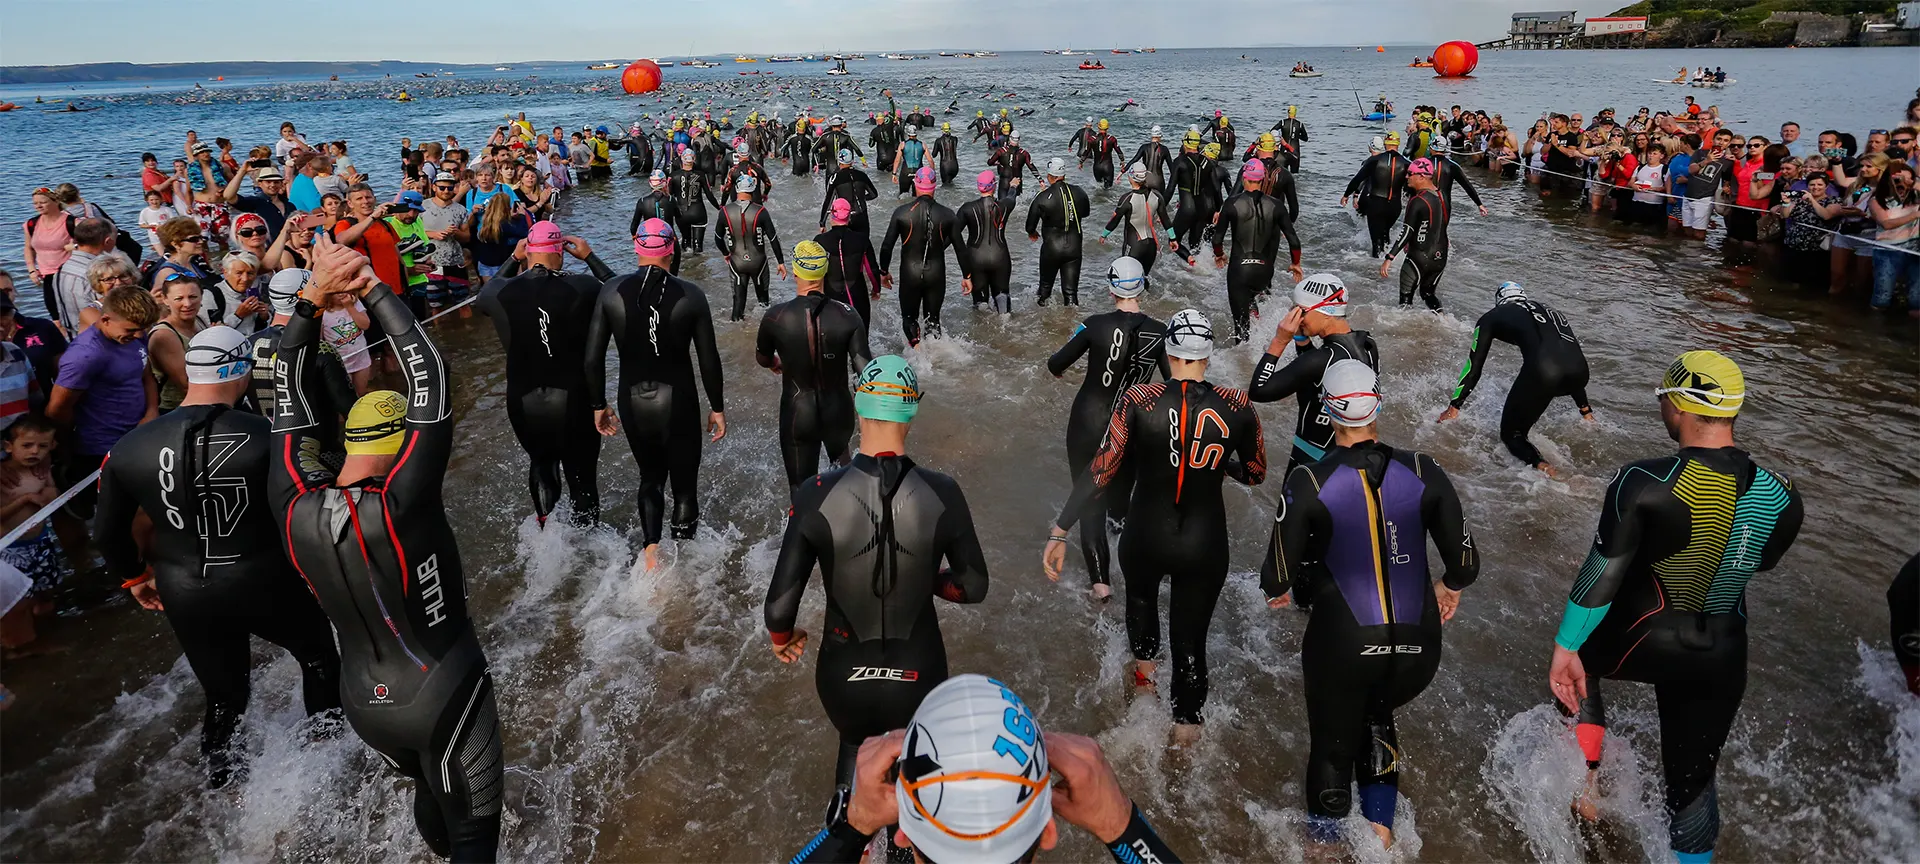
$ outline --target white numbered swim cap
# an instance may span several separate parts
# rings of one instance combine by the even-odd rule
[[[1377,389],[1377,373],[1362,360],[1344,359],[1331,364],[1323,375],[1321,385],[1321,397],[1327,413],[1336,425],[1348,427],[1364,427],[1374,422],[1380,407],[1381,399]]]
[[[742,192],[749,193],[754,191],[757,187],[757,182],[753,174],[743,174],[736,181],[735,186],[736,192]]]
[[[1146,288],[1146,277],[1144,269],[1139,261],[1129,256],[1124,256],[1115,260],[1110,266],[1109,275],[1110,293],[1119,298],[1128,299],[1137,297]]]
[[[304,269],[292,268],[276,272],[271,279],[266,292],[268,301],[275,315],[292,314],[298,299],[299,293],[310,277],[310,271]]]
[[[1293,292],[1293,303],[1308,312],[1316,312],[1335,317],[1346,318],[1348,303],[1347,292],[1343,283],[1338,276],[1328,273],[1319,273],[1308,277],[1295,285]]]
[[[1010,864],[1021,859],[1036,843],[1052,816],[1049,764],[1044,738],[1027,705],[1000,682],[975,674],[962,674],[947,680],[929,692],[913,715],[897,766],[900,774],[895,786],[899,823],[916,849],[930,861]]]
[[[1527,299],[1526,291],[1519,283],[1512,281],[1507,281],[1500,284],[1496,290],[1496,305],[1504,303]]]
[[[252,364],[248,339],[234,328],[223,325],[213,325],[195,335],[190,341],[185,353],[186,376],[189,384],[219,384],[238,379],[250,379]]]
[[[1177,313],[1168,321],[1165,345],[1168,356],[1191,361],[1207,360],[1213,351],[1214,338],[1210,324],[1204,314],[1194,309],[1186,309]]]

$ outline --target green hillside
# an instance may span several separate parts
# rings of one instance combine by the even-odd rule
[[[1778,46],[1792,43],[1796,25],[1789,23],[1763,23],[1777,12],[1809,12],[1835,16],[1856,16],[1866,14],[1893,15],[1898,4],[1892,0],[1643,0],[1613,12],[1613,16],[1645,16],[1649,18],[1650,45],[1664,47],[1683,47],[1713,44],[1761,46]]]

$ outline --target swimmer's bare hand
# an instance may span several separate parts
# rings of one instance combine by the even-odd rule
[[[563,238],[563,247],[567,253],[572,255],[576,258],[584,261],[593,251],[588,241],[581,237],[569,235]]]
[[[1378,271],[1380,278],[1386,278],[1389,276],[1390,268],[1392,262],[1390,258],[1384,260],[1380,266]]]
[[[338,243],[325,235],[317,235],[314,244],[312,275],[303,294],[309,291],[317,292],[321,297],[338,293],[363,295],[374,280],[368,267],[368,258],[350,247]],[[319,305],[325,305],[309,295],[309,300]]]
[[[1449,588],[1437,579],[1433,584],[1438,608],[1443,623],[1449,621],[1457,611],[1459,605],[1462,592]]]
[[[595,411],[594,422],[596,430],[603,436],[612,436],[618,433],[619,429],[618,422],[615,412],[608,407]]]
[[[795,629],[786,643],[772,645],[772,649],[778,659],[783,663],[790,664],[796,662],[802,658],[809,637],[807,631],[800,629]]]
[[[963,278],[961,285],[963,295],[970,295],[972,291],[972,281],[970,276]]]
[[[1589,423],[1597,423],[1597,418],[1595,414],[1590,408],[1581,412],[1583,421]]]
[[[1577,714],[1580,700],[1587,698],[1586,672],[1577,652],[1571,651],[1555,643],[1549,674],[1550,687],[1554,696],[1569,713]]]
[[[1490,215],[1490,211],[1483,204],[1478,207],[1479,216],[1485,217]]]
[[[898,760],[902,752],[905,736],[903,729],[866,739],[858,750],[853,791],[848,804],[847,823],[862,834],[873,834],[898,822],[898,808],[895,785],[887,779],[888,772]]]
[[[1297,282],[1305,279],[1303,268],[1296,264],[1289,267],[1290,275]]]
[[[1050,580],[1057,582],[1064,569],[1068,542],[1066,533],[1055,526],[1043,550],[1043,570]]]
[[[1449,406],[1436,418],[1436,423],[1443,423],[1456,419],[1459,415],[1459,411],[1457,407]]]
[[[724,438],[726,433],[726,424],[723,412],[711,412],[709,418],[709,429],[711,433],[710,442],[717,442]]]
[[[1268,599],[1267,604],[1270,609],[1280,609],[1289,608],[1292,604],[1292,600],[1291,593],[1289,592],[1277,597]]]
[[[1049,767],[1060,774],[1061,780],[1053,787],[1052,804],[1055,815],[1092,833],[1104,844],[1111,844],[1124,834],[1132,816],[1133,805],[1121,787],[1102,751],[1093,739],[1065,733],[1047,732],[1045,736]],[[1051,826],[1042,834],[1041,849],[1051,848],[1055,830]]]
[[[158,593],[156,583],[151,577],[139,583],[132,586],[128,589],[134,599],[141,607],[153,611],[164,611],[162,602]]]

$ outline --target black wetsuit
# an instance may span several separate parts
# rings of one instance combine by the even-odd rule
[[[1600,762],[1606,721],[1601,679],[1653,683],[1659,717],[1670,847],[1678,853],[1706,853],[1713,849],[1720,825],[1714,776],[1720,753],[1743,698],[1747,674],[1747,582],[1755,572],[1773,569],[1795,539],[1803,519],[1801,499],[1789,479],[1757,466],[1743,450],[1683,448],[1677,454],[1633,463],[1619,470],[1606,492],[1594,544],[1574,583],[1555,642],[1559,647],[1577,652],[1586,673],[1587,698],[1580,700],[1579,737],[1591,768]]]
[[[950,184],[958,174],[960,169],[957,152],[959,139],[949,132],[944,132],[934,141],[933,150],[938,163],[938,176],[943,185]]]
[[[1289,116],[1275,123],[1272,130],[1283,144],[1291,165],[1289,169],[1298,174],[1300,161],[1303,154],[1300,143],[1310,140],[1305,125],[1296,119]]]
[[[868,235],[847,225],[834,227],[814,237],[827,253],[829,268],[825,283],[826,296],[845,303],[856,311],[864,325],[871,326],[870,299],[879,291],[882,269]]]
[[[819,223],[823,231],[829,227],[832,203],[837,199],[847,200],[852,209],[848,224],[855,232],[871,236],[867,202],[877,198],[877,191],[865,172],[852,167],[838,168],[827,183],[827,193],[822,202]]]
[[[1120,146],[1116,138],[1108,132],[1096,131],[1089,137],[1086,147],[1077,155],[1082,165],[1092,160],[1094,181],[1104,188],[1112,188],[1116,175],[1114,157]]]
[[[1434,171],[1432,178],[1447,205],[1451,210],[1453,189],[1456,183],[1463,189],[1476,206],[1484,206],[1477,191],[1460,165],[1449,158],[1440,156],[1432,156],[1428,159],[1433,163]]]
[[[313,436],[323,446],[322,458],[329,466],[337,469],[344,459],[344,443],[341,432],[341,421],[357,398],[349,376],[336,349],[322,339],[316,350],[315,361],[306,367],[307,381],[303,384],[317,428]],[[251,402],[261,415],[272,421],[277,417],[277,392],[274,379],[276,358],[285,324],[272,324],[249,336],[249,353],[253,360]]]
[[[640,472],[639,513],[645,545],[659,544],[665,507],[664,487],[670,482],[673,494],[672,534],[676,540],[693,537],[698,517],[697,479],[704,434],[694,384],[694,361],[688,351],[696,352],[710,412],[724,413],[722,366],[715,346],[711,312],[706,295],[697,286],[653,266],[643,266],[636,273],[614,279],[601,289],[588,329],[585,362],[589,408],[605,409],[606,352],[609,339],[616,341],[620,359],[617,411]]]
[[[809,135],[803,133],[789,136],[780,147],[779,154],[788,160],[791,167],[791,173],[796,176],[811,174],[815,140]]]
[[[912,190],[915,173],[922,167],[928,165],[931,154],[924,142],[915,137],[905,139],[899,143],[896,158],[897,166],[897,195],[904,195]]]
[[[1068,144],[1069,151],[1075,158],[1083,160],[1092,157],[1094,140],[1099,133],[1092,124],[1087,124],[1076,130],[1070,138]]]
[[[654,166],[654,153],[649,143],[641,136],[635,136],[622,144],[627,151],[630,171],[630,175],[643,177],[650,174]]]
[[[1231,153],[1236,152],[1235,148],[1237,144],[1237,132],[1230,122],[1222,126],[1217,120],[1207,124],[1211,136],[1214,142],[1220,145],[1221,153],[1231,160]]]
[[[667,191],[651,191],[637,202],[630,225],[629,236],[637,236],[641,225],[648,219],[659,218],[671,226],[677,226],[682,223],[677,200]],[[671,262],[670,271],[677,275],[680,269],[683,248],[688,244],[676,241]]]
[[[924,324],[926,335],[937,336],[940,332],[940,315],[946,291],[945,255],[948,247],[954,245],[956,238],[955,213],[938,203],[929,192],[895,209],[880,248],[880,265],[883,272],[890,267],[895,241],[901,242],[901,268],[897,285],[903,326],[909,345],[918,345]]]
[[[1173,380],[1137,385],[1127,390],[1111,419],[1106,435],[1087,472],[1079,477],[1056,525],[1069,530],[1085,512],[1094,494],[1115,481],[1130,462],[1135,474],[1133,493],[1117,551],[1125,580],[1127,633],[1134,660],[1154,660],[1160,645],[1158,594],[1162,580],[1172,577],[1169,634],[1172,647],[1173,680],[1170,703],[1175,723],[1199,724],[1207,693],[1206,634],[1228,570],[1228,539],[1221,485],[1230,476],[1250,486],[1260,484],[1266,476],[1265,451],[1258,417],[1242,392],[1199,381]]]
[[[1458,497],[1446,473],[1428,456],[1369,441],[1330,450],[1323,461],[1290,470],[1261,575],[1262,591],[1271,600],[1290,592],[1309,618],[1300,648],[1311,742],[1304,789],[1308,816],[1335,820],[1349,815],[1352,784],[1357,780],[1362,813],[1368,821],[1391,828],[1396,800],[1399,746],[1392,712],[1419,695],[1435,676],[1442,650],[1441,618],[1431,581],[1425,534],[1437,550],[1446,587],[1459,592],[1478,576],[1479,563]]]
[[[831,171],[837,167],[838,152],[843,149],[849,151],[857,158],[864,158],[864,153],[855,142],[852,135],[844,129],[837,128],[827,130],[820,135],[815,144],[815,162],[820,167]]]
[[[244,755],[229,748],[250,697],[251,634],[287,649],[301,666],[304,704],[309,715],[341,708],[340,663],[328,621],[305,583],[289,562],[267,496],[272,424],[263,417],[219,405],[187,405],[130,431],[114,445],[100,473],[94,536],[112,578],[133,579],[150,565],[164,612],[206,697],[200,749],[211,786],[219,789],[244,772]],[[143,561],[130,529],[137,510],[143,510],[152,518],[153,534],[148,559]]]
[[[770,267],[766,257],[769,249],[778,263],[784,264],[784,255],[770,211],[762,205],[735,201],[722,207],[715,235],[716,248],[724,254],[731,275],[733,302],[730,320],[739,321],[744,319],[749,287],[763,306],[769,303]]]
[[[778,370],[782,376],[779,430],[780,446],[790,488],[819,473],[819,452],[824,447],[831,462],[844,465],[849,442],[856,425],[852,395],[848,388],[849,370],[863,369],[872,356],[863,319],[849,306],[822,293],[800,295],[768,309],[757,335],[755,360],[763,367]]]
[[[995,169],[997,176],[996,194],[1005,208],[1011,209],[1019,195],[1023,184],[1023,171],[1041,180],[1040,172],[1034,167],[1031,154],[1022,147],[1009,143],[996,151],[988,160],[988,164]]]
[[[1250,156],[1246,162],[1260,161],[1265,167],[1267,173],[1261,184],[1261,191],[1283,202],[1290,220],[1297,222],[1299,215],[1299,205],[1296,182],[1291,172],[1286,169],[1281,156],[1277,153],[1272,157]],[[1243,190],[1246,167],[1244,163],[1234,181],[1234,188]]]
[[[781,644],[794,630],[803,594],[818,562],[826,598],[825,622],[819,641],[816,684],[822,705],[839,734],[836,785],[850,785],[859,746],[866,738],[906,727],[924,696],[949,676],[946,655],[933,602],[935,595],[954,603],[980,603],[989,591],[986,563],[967,503],[957,483],[944,474],[917,467],[908,456],[859,454],[850,465],[820,475],[796,488],[779,556],[764,606],[765,626]]]
[[[408,383],[404,437],[396,460],[384,477],[371,477],[345,489],[333,486],[335,472],[315,458],[324,444],[313,436],[319,427],[302,387],[305,365],[315,360],[320,331],[318,310],[302,301],[285,330],[276,375],[282,408],[274,425],[269,493],[294,564],[308,580],[338,635],[343,661],[341,692],[347,720],[358,736],[417,784],[413,815],[423,837],[436,854],[459,861],[492,861],[497,854],[504,786],[499,723],[488,665],[466,607],[467,590],[458,545],[444,509],[442,487],[454,441],[450,391],[443,359],[403,301],[382,284],[367,293],[367,311],[388,335]]]
[[[1288,243],[1291,263],[1297,267],[1300,261],[1301,245],[1293,224],[1281,199],[1257,191],[1247,190],[1228,198],[1220,208],[1219,225],[1213,233],[1212,244],[1216,257],[1226,253],[1224,241],[1229,232],[1234,242],[1228,260],[1226,283],[1235,344],[1247,340],[1250,330],[1250,317],[1255,311],[1258,298],[1271,289],[1280,239],[1284,236]]]
[[[1407,258],[1400,272],[1400,305],[1410,305],[1416,290],[1429,308],[1435,311],[1442,309],[1436,290],[1448,259],[1447,227],[1451,210],[1437,191],[1429,190],[1415,195],[1407,203],[1403,231],[1386,253],[1389,261],[1404,248],[1407,252]]]
[[[722,185],[722,194],[731,196],[736,193],[739,179],[744,176],[751,176],[755,178],[755,187],[750,194],[752,203],[764,205],[770,193],[771,187],[770,177],[760,164],[750,161],[742,161],[731,165],[726,171]]]
[[[1320,397],[1321,380],[1327,368],[1339,360],[1358,359],[1378,371],[1378,347],[1367,331],[1352,330],[1322,337],[1318,346],[1296,344],[1296,356],[1283,367],[1278,356],[1265,353],[1256,364],[1249,387],[1249,396],[1255,403],[1270,403],[1292,396],[1298,396],[1298,417],[1287,468],[1290,475],[1296,466],[1321,461],[1333,445],[1333,426]]]
[[[596,255],[590,254],[586,262],[593,275],[556,272],[537,265],[506,279],[489,280],[476,304],[492,320],[506,356],[506,403],[509,422],[529,461],[527,480],[537,519],[543,525],[559,500],[563,470],[574,520],[585,525],[597,521],[599,512],[598,463],[601,437],[595,428],[584,368],[587,331],[602,283],[615,275]]]
[[[676,172],[670,179],[668,188],[677,206],[677,222],[675,226],[679,241],[676,245],[676,254],[683,247],[696,254],[703,252],[708,218],[706,204],[711,203],[717,210],[721,206],[711,189],[704,174],[697,170]]]
[[[1409,160],[1397,151],[1386,150],[1367,159],[1346,187],[1343,198],[1359,194],[1358,209],[1367,219],[1370,237],[1372,256],[1378,257],[1387,245],[1391,228],[1401,211]]]
[[[1161,240],[1171,226],[1171,217],[1167,209],[1167,202],[1160,193],[1144,188],[1131,190],[1122,196],[1104,229],[1103,237],[1124,222],[1125,228],[1123,233],[1125,254],[1137,260],[1145,272],[1150,273],[1157,256]]]
[[[1136,164],[1145,165],[1148,174],[1142,188],[1164,193],[1167,185],[1165,175],[1167,166],[1172,160],[1171,154],[1167,147],[1158,141],[1151,139],[1141,145],[1127,165],[1129,169]]]
[[[1004,199],[981,195],[964,203],[955,212],[956,238],[955,252],[963,277],[971,279],[971,296],[975,307],[990,303],[994,311],[1008,313],[1012,312],[1010,296],[1011,255],[1006,243],[1005,226],[1010,212]]]
[[[1073,337],[1047,360],[1047,369],[1058,379],[1084,354],[1089,358],[1087,375],[1076,394],[1068,419],[1065,442],[1071,478],[1076,481],[1086,472],[1104,439],[1121,396],[1136,384],[1148,383],[1157,367],[1164,379],[1168,371],[1164,344],[1166,329],[1164,322],[1143,313],[1117,310],[1089,317],[1075,331]],[[1122,465],[1113,479],[1087,502],[1088,510],[1079,515],[1080,543],[1092,583],[1109,584],[1110,565],[1105,516],[1119,522],[1125,519],[1132,492],[1132,466]]]
[[[1890,616],[1890,640],[1896,660],[1903,670],[1910,691],[1920,696],[1920,554],[1915,554],[1898,572],[1887,593]]]
[[[1527,465],[1538,465],[1545,461],[1526,436],[1554,398],[1570,396],[1583,413],[1591,410],[1585,389],[1588,379],[1588,367],[1581,346],[1567,322],[1557,311],[1537,301],[1522,299],[1498,304],[1479,319],[1473,332],[1469,358],[1461,371],[1450,402],[1454,408],[1462,407],[1481,377],[1492,342],[1498,340],[1519,346],[1523,364],[1508,394],[1500,422],[1500,438],[1510,452]]]
[[[875,149],[876,168],[881,171],[890,173],[893,169],[897,146],[902,139],[900,128],[897,124],[889,122],[879,124],[869,133],[869,142]]]
[[[1179,250],[1191,262],[1194,252],[1199,248],[1204,231],[1218,206],[1220,197],[1216,194],[1209,199],[1205,188],[1208,182],[1214,180],[1211,161],[1198,152],[1183,152],[1172,161],[1171,178],[1172,188],[1177,201],[1170,226],[1174,231]],[[1214,204],[1213,210],[1208,210],[1207,203],[1210,199]]]
[[[1085,191],[1064,180],[1046,186],[1030,204],[1025,227],[1028,235],[1039,235],[1041,239],[1038,259],[1039,275],[1037,302],[1045,306],[1052,293],[1055,276],[1059,275],[1064,304],[1075,305],[1079,303],[1079,281],[1082,259],[1084,220],[1090,209],[1090,198]]]

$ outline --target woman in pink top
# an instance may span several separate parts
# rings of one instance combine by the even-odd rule
[[[54,276],[71,255],[70,219],[50,189],[40,188],[33,191],[32,200],[37,214],[28,219],[24,226],[25,237],[24,258],[27,269],[40,281],[48,309],[58,308],[52,298]]]

